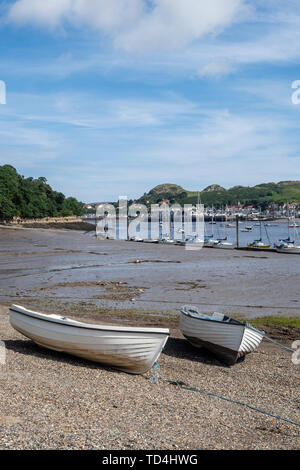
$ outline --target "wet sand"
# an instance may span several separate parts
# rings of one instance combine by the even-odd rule
[[[186,303],[201,305],[204,311],[218,310],[247,316],[272,315],[298,316],[299,257],[274,253],[259,253],[206,249],[190,252],[181,247],[97,240],[91,234],[50,230],[0,230],[0,338],[6,345],[6,365],[0,365],[0,448],[9,449],[295,449],[299,447],[299,427],[233,403],[174,386],[160,378],[158,384],[152,382],[152,370],[141,376],[129,375],[60,353],[42,349],[15,331],[9,324],[8,307],[12,302],[50,312],[60,311],[78,319],[93,322],[169,327],[172,335],[159,359],[162,377],[208,393],[213,393],[246,403],[252,406],[300,423],[299,367],[292,363],[291,354],[265,341],[243,361],[231,367],[226,367],[210,354],[192,347],[182,337],[178,327],[179,307]],[[290,347],[292,341],[300,337],[299,328],[269,328],[267,333]]]
[[[133,307],[151,313],[164,312],[177,315],[182,304],[197,304],[204,312],[217,311],[242,316],[253,317],[269,315],[298,316],[300,312],[299,285],[300,275],[300,256],[276,253],[230,250],[219,250],[204,248],[198,251],[187,251],[183,247],[108,240],[97,240],[92,233],[56,230],[0,229],[0,302],[14,301],[32,303],[46,307],[47,303],[54,300],[59,304],[65,302],[86,303],[97,308],[106,307],[130,309]]]

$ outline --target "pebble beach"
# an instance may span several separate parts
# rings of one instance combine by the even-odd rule
[[[299,274],[296,262],[282,257],[281,283],[274,289],[274,267],[280,264],[278,253],[263,254],[229,253],[206,249],[201,253],[187,253],[179,247],[146,246],[131,242],[98,241],[83,231],[20,229],[0,229],[1,248],[0,339],[5,343],[6,361],[0,365],[0,449],[37,449],[162,450],[299,449],[299,427],[293,423],[300,423],[299,366],[292,362],[290,353],[264,340],[257,350],[232,367],[226,367],[211,354],[191,346],[180,333],[178,312],[182,303],[203,304],[203,310],[208,312],[219,303],[224,313],[234,310],[235,314],[251,316],[276,314],[297,317],[297,282],[288,281]],[[10,324],[8,310],[11,302],[51,313],[62,312],[75,319],[97,323],[168,327],[171,335],[158,361],[160,369],[153,369],[142,375],[133,375],[39,347],[13,329]],[[270,328],[267,333],[290,348],[294,340],[300,339],[299,328]],[[260,279],[269,271],[268,286],[274,290],[263,293]],[[227,288],[238,279],[242,280],[235,299]],[[245,287],[245,275],[249,280],[249,293]],[[150,298],[165,300],[161,304],[152,302]],[[284,279],[285,263],[291,263]],[[223,277],[213,278],[212,271]],[[228,272],[232,275],[229,285]]]

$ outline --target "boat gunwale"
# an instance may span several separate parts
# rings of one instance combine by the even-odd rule
[[[218,320],[211,318],[206,318],[196,317],[186,312],[181,309],[181,314],[189,318],[197,320],[206,321],[215,323],[219,323],[225,325],[243,327],[247,327],[247,323],[245,322],[241,322],[238,320],[234,320],[240,323],[236,324],[238,323],[231,323],[226,321]],[[228,317],[231,318],[233,317]]]
[[[78,324],[67,323],[63,320],[52,318],[48,315],[44,313],[40,312],[36,312],[28,310],[24,307],[14,305],[9,308],[10,312],[11,311],[34,319],[62,325],[68,327],[72,327],[95,331],[118,332],[122,333],[147,334],[158,334],[166,336],[170,336],[169,329],[159,329],[161,328],[154,329],[146,327],[127,327],[108,325],[95,325],[94,327],[90,324],[86,324],[82,322],[78,322]],[[25,312],[12,308],[15,307],[26,310]],[[69,322],[76,321],[65,317]]]

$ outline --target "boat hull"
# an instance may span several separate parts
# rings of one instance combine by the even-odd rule
[[[276,249],[277,252],[282,253],[296,254],[300,254],[300,245],[299,247],[295,246],[277,246]]]
[[[180,328],[183,335],[191,344],[197,347],[203,347],[214,353],[221,361],[229,365],[233,365],[239,358],[254,351],[259,345],[263,337],[263,333],[249,327],[245,324],[238,322],[234,324],[221,321],[215,321],[189,316],[186,312],[185,308],[182,308],[180,316]]]
[[[236,247],[232,244],[228,242],[220,242],[215,244],[214,243],[213,248],[222,249],[231,249],[231,250],[235,248]]]
[[[19,306],[11,306],[10,311],[10,323],[16,330],[39,345],[46,348],[67,353],[79,357],[106,365],[130,373],[141,374],[150,369],[158,358],[170,334],[167,329],[102,326],[78,322],[55,315],[47,315],[25,309]]]
[[[259,244],[252,244],[254,243],[246,245],[248,246],[248,248],[264,249],[268,249],[272,246],[269,245]]]

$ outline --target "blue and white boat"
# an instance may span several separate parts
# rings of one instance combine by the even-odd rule
[[[193,346],[200,348],[206,348],[212,352],[223,362],[229,365],[233,364],[240,358],[254,351],[260,344],[264,336],[264,332],[256,329],[247,323],[239,321],[221,313],[215,312],[211,315],[201,313],[198,308],[194,306],[186,305],[181,308],[180,321],[180,328],[183,335]]]

